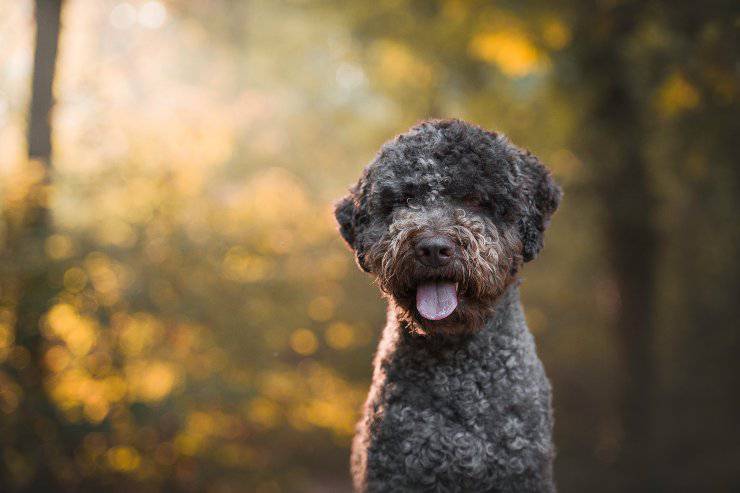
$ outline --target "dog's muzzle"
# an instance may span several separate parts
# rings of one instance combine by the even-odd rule
[[[421,316],[429,320],[441,320],[452,314],[458,305],[457,283],[446,280],[433,280],[419,283],[416,290],[416,307]],[[432,269],[445,267],[453,261],[458,254],[458,248],[452,239],[444,235],[428,235],[418,238],[414,246],[415,259],[426,267]]]

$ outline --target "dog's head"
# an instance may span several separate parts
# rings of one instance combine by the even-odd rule
[[[337,203],[335,212],[342,236],[353,250],[359,266],[376,277],[381,290],[388,295],[402,318],[416,331],[457,333],[479,329],[502,293],[516,278],[522,263],[533,259],[543,247],[543,233],[560,200],[561,192],[545,168],[533,155],[514,146],[503,136],[458,120],[437,120],[422,123],[385,144],[347,195]]]

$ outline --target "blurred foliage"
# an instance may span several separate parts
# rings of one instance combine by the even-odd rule
[[[658,383],[652,396],[654,439],[650,467],[665,491],[728,490],[738,487],[735,376],[738,369],[738,174],[736,162],[738,75],[733,43],[739,11],[729,1],[701,8],[689,2],[587,2],[381,1],[65,1],[55,89],[52,172],[26,157],[25,131],[30,87],[34,24],[32,2],[5,0],[0,7],[0,487],[13,492],[37,488],[45,467],[61,490],[148,491],[348,491],[348,447],[370,377],[370,361],[384,317],[382,300],[367,278],[358,272],[335,231],[331,207],[385,139],[425,117],[455,115],[502,131],[543,158],[566,188],[566,199],[551,228],[545,253],[526,269],[523,290],[527,315],[555,389],[559,456],[557,472],[562,491],[618,491],[621,485],[615,463],[625,440],[618,408],[618,384],[625,367],[610,328],[622,305],[601,232],[608,208],[598,178],[619,162],[620,148],[635,146],[646,160],[657,207],[649,212],[662,240],[657,264],[655,361]],[[593,56],[600,43],[611,48],[629,68],[624,82],[639,103],[639,140],[609,133],[593,115],[609,79]],[[41,353],[34,354],[16,325],[24,272],[39,268],[54,296],[41,302]],[[49,197],[54,230],[32,249],[17,248],[30,206]],[[610,23],[620,5],[634,7],[629,35],[611,38]],[[53,409],[24,413],[23,400],[41,390]],[[25,386],[24,371],[35,366],[43,370],[43,389]],[[22,445],[30,433],[40,454],[27,454]]]

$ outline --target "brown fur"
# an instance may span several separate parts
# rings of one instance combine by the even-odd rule
[[[370,251],[366,259],[372,273],[376,275],[378,285],[393,304],[401,319],[409,323],[410,327],[417,332],[471,332],[479,329],[491,313],[495,301],[514,279],[522,263],[521,244],[513,228],[499,229],[490,219],[474,215],[461,208],[433,206],[405,209],[395,213],[388,231]],[[448,280],[459,283],[458,291],[459,305],[453,314],[444,320],[436,321],[427,320],[421,317],[415,307],[415,290],[421,280]],[[432,234],[444,235],[453,240],[458,247],[458,254],[452,263],[442,268],[429,268],[417,261],[414,251],[415,242],[421,237]]]

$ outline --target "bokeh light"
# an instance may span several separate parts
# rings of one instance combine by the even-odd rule
[[[565,202],[553,220],[543,256],[524,269],[522,289],[528,321],[555,389],[557,475],[561,491],[672,491],[729,491],[737,485],[736,383],[738,342],[737,180],[737,63],[730,49],[737,18],[730,7],[638,2],[496,2],[445,0],[427,2],[239,1],[64,0],[51,117],[53,152],[49,159],[26,155],[35,35],[34,2],[0,0],[0,491],[65,491],[304,492],[349,491],[349,446],[371,376],[371,362],[385,316],[383,300],[370,278],[361,273],[335,229],[332,207],[385,140],[427,117],[458,116],[501,131],[542,158],[566,189]],[[623,387],[637,381],[628,342],[615,327],[634,301],[648,300],[651,318],[645,420],[650,435],[641,470],[650,469],[653,482],[631,483],[624,469],[626,451],[639,450],[624,417]],[[618,269],[623,258],[640,259],[650,246],[634,240],[646,231],[633,229],[614,247],[608,239],[621,225],[622,214],[638,218],[657,239],[652,270]],[[625,295],[624,279],[655,282],[649,293]],[[648,185],[648,199],[640,203],[639,177]],[[615,75],[609,68],[621,64],[629,68]]]

